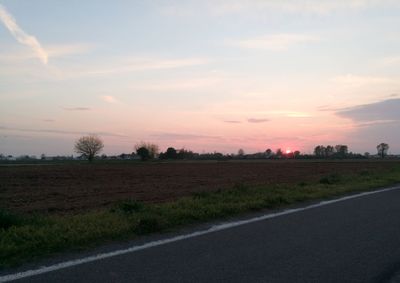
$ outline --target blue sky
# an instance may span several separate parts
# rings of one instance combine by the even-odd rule
[[[94,133],[105,139],[105,153],[131,152],[135,144],[142,140],[158,143],[162,149],[171,146],[203,151],[236,152],[240,147],[249,152],[280,148],[311,152],[315,145],[345,143],[355,152],[375,152],[375,145],[381,142],[389,143],[391,152],[400,154],[400,115],[390,107],[398,104],[400,91],[400,3],[393,1],[354,0],[348,1],[62,1],[0,1],[0,154],[73,154],[73,142],[83,134]]]

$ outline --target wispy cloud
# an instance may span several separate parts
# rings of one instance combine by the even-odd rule
[[[164,133],[160,133],[152,134],[151,136],[160,140],[176,140],[174,141],[183,140],[219,140],[223,139],[222,137],[218,136],[205,135],[191,134],[171,133],[165,132]]]
[[[64,110],[69,111],[87,111],[91,110],[91,108],[85,107],[63,107]]]
[[[400,56],[391,56],[389,57],[385,57],[379,60],[378,62],[380,66],[384,67],[399,66],[400,64]]]
[[[79,54],[83,54],[91,50],[94,46],[87,44],[82,44],[76,43],[78,44],[64,44],[50,45],[46,45],[46,51],[48,58],[55,58],[62,57]],[[5,62],[13,62],[27,60],[37,58],[37,55],[33,53],[22,52],[21,50],[14,50],[9,52],[5,51],[0,53],[0,61]]]
[[[259,114],[274,115],[280,117],[298,118],[307,118],[312,117],[312,114],[307,112],[294,111],[290,110],[275,110],[271,111],[260,111]]]
[[[18,42],[25,45],[30,47],[36,55],[44,64],[48,64],[48,54],[35,37],[26,33],[26,32],[19,27],[12,15],[8,12],[4,6],[0,4],[0,19],[6,27]]]
[[[331,79],[332,82],[343,85],[348,86],[353,86],[357,87],[366,85],[371,84],[381,84],[392,83],[396,81],[394,80],[386,77],[368,76],[364,76],[349,74],[345,74],[347,75],[338,76]]]
[[[84,70],[79,74],[84,75],[104,75],[137,71],[153,70],[172,69],[194,66],[206,64],[209,60],[198,58],[176,59],[155,59],[137,58],[133,58],[129,59],[125,58],[120,64],[116,63],[112,64],[112,62],[108,67],[100,66],[96,67],[94,66],[87,70]]]
[[[123,137],[128,137],[128,136],[121,134],[117,133],[103,132],[94,132],[90,131],[86,132],[80,131],[68,131],[64,130],[48,129],[37,129],[13,127],[0,126],[0,130],[13,131],[23,132],[40,133],[60,134],[75,135],[80,135],[95,134],[101,136]]]
[[[118,102],[118,101],[114,96],[108,95],[104,95],[100,97],[103,99],[102,100],[108,103],[109,103],[113,104]]]
[[[269,121],[269,119],[267,119],[261,118],[263,119],[257,118],[250,118],[246,120],[250,123],[264,123]]]
[[[46,46],[46,50],[50,58],[61,57],[78,54],[82,54],[86,53],[94,48],[94,46],[90,44],[84,43],[75,43],[73,44],[59,44]]]
[[[222,122],[226,123],[231,124],[240,124],[243,122],[236,120],[225,120]]]
[[[308,14],[322,16],[338,11],[357,11],[378,5],[394,6],[399,4],[394,0],[308,0],[254,0],[250,1],[236,0],[205,0],[196,2],[195,8],[193,8],[192,1],[167,1],[167,4],[161,7],[161,13],[171,16],[178,17],[192,17],[200,14],[207,13],[214,16],[219,16],[227,14],[234,14],[240,17],[244,16],[249,17],[256,17],[260,16],[264,17],[269,14],[283,13],[290,14]]]
[[[283,51],[288,50],[291,46],[296,45],[308,43],[318,41],[318,37],[310,35],[302,34],[272,34],[274,35],[269,35],[252,38],[240,40],[228,41],[229,45],[237,46],[242,48],[253,49],[265,49],[275,51]]]
[[[230,0],[219,0],[213,1],[209,8],[214,14],[229,13],[240,13],[252,11],[256,13],[277,12],[282,12],[291,14],[294,13],[313,14],[318,15],[325,15],[335,11],[342,10],[350,11],[355,10],[355,11],[373,6],[379,4],[385,4],[390,5],[397,4],[396,1],[388,0],[338,0],[334,1],[328,0],[291,0],[269,1],[252,1]]]
[[[172,80],[153,80],[146,82],[140,83],[136,83],[131,86],[130,89],[136,91],[155,91],[159,92],[172,91],[184,91],[196,89],[201,89],[209,87],[214,87],[218,84],[226,82],[226,78],[224,76],[220,76],[216,75],[212,76],[209,75],[207,76],[192,78],[186,78],[184,79],[180,78]]]

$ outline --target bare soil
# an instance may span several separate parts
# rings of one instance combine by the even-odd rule
[[[198,162],[134,163],[129,162],[124,163],[71,164],[24,166],[0,166],[0,208],[26,213],[54,213],[58,214],[73,213],[108,207],[121,200],[130,199],[153,203],[166,202],[201,191],[206,191],[230,188],[237,184],[255,185],[259,184],[296,183],[318,181],[321,177],[334,173],[357,173],[363,171],[384,171],[399,165],[399,162],[358,161],[279,161]]]

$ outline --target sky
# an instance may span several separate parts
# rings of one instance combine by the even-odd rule
[[[382,142],[389,143],[389,153],[400,154],[400,2],[387,0],[347,0],[340,1],[314,0],[262,0],[102,1],[0,0],[0,153],[16,155],[27,154],[72,155],[75,141],[82,135],[97,134],[104,140],[106,154],[130,153],[139,141],[155,142],[163,150],[170,146],[204,152],[236,153],[241,147],[247,153],[279,148],[311,153],[316,145],[346,144],[352,152],[376,152],[376,145]]]

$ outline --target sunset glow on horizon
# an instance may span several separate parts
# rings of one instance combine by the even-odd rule
[[[106,154],[130,153],[139,141],[155,142],[163,150],[170,146],[204,152],[236,153],[241,148],[247,153],[281,148],[288,155],[296,150],[310,154],[316,145],[347,144],[350,151],[376,153],[376,145],[382,142],[389,143],[391,153],[400,154],[400,2],[359,0],[341,1],[257,1],[220,0],[214,1],[74,1],[62,2],[45,0],[33,1],[0,0],[0,153],[18,155],[23,154],[50,155],[73,154],[73,142],[84,134],[98,134],[104,141]]]

